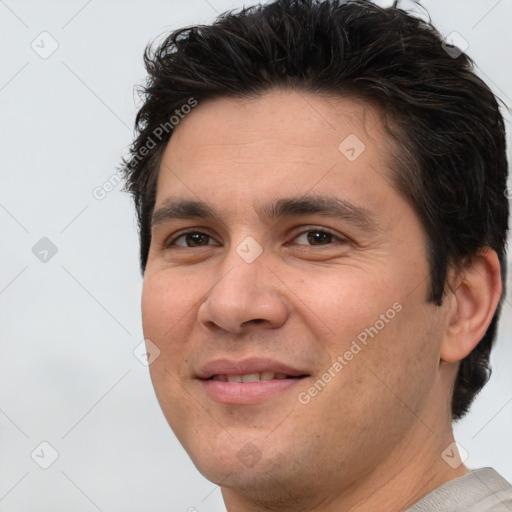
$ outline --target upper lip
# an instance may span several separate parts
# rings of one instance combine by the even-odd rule
[[[300,368],[294,367],[279,361],[268,358],[256,358],[237,360],[224,358],[210,361],[200,368],[197,374],[197,378],[202,379],[208,379],[215,375],[243,375],[255,373],[267,372],[282,373],[293,377],[297,377],[309,374]]]

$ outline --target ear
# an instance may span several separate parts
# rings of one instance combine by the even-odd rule
[[[467,357],[483,337],[492,319],[500,299],[502,292],[500,265],[496,252],[488,248],[482,252],[468,259],[463,268],[458,272],[449,295],[450,304],[448,311],[447,326],[441,348],[440,357],[447,362],[457,362]]]

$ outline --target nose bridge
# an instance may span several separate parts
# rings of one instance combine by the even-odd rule
[[[269,256],[261,245],[252,237],[246,236],[239,244],[231,247],[223,262],[221,276],[208,293],[199,310],[199,319],[202,323],[211,325],[215,324],[223,329],[238,333],[242,325],[252,321],[259,323],[266,321],[269,325],[276,327],[286,320],[287,309],[277,281],[272,278],[272,272],[266,267],[269,263]]]
[[[233,288],[234,292],[242,292],[246,295],[251,296],[257,292],[258,284],[262,284],[262,278],[269,270],[265,268],[269,263],[269,253],[253,236],[245,235],[236,242],[232,244],[226,252],[223,263],[223,268],[222,277],[212,290],[213,292],[216,288],[218,292],[222,287]]]

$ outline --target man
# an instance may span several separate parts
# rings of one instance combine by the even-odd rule
[[[494,95],[472,71],[470,58],[447,47],[433,27],[395,7],[383,9],[365,1],[280,0],[220,17],[214,24],[178,30],[145,56],[149,76],[144,103],[137,117],[138,134],[124,167],[128,189],[134,196],[140,226],[143,327],[149,353],[159,353],[149,368],[156,393],[167,421],[203,476],[220,485],[228,512],[277,511],[512,511],[512,486],[491,468],[467,469],[453,440],[452,421],[462,418],[488,377],[488,363],[504,291],[508,212],[504,124]]]

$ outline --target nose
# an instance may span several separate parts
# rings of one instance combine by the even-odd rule
[[[283,284],[270,269],[267,265],[269,261],[264,252],[255,261],[247,262],[233,249],[231,254],[224,260],[221,276],[214,284],[207,294],[198,311],[198,321],[209,328],[220,328],[226,331],[238,334],[251,325],[256,324],[266,328],[276,328],[282,326],[286,321],[288,314],[288,306],[283,293]]]

